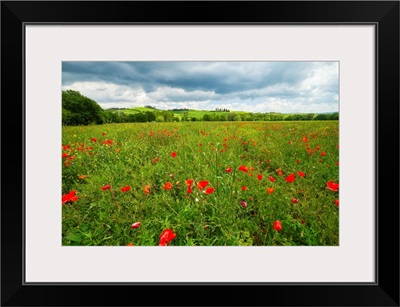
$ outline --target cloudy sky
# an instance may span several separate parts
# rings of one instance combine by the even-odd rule
[[[73,89],[94,100],[105,109],[115,107],[130,107],[150,105],[162,109],[183,108],[207,110],[213,110],[217,108],[227,108],[231,110],[256,112],[308,113],[339,112],[339,67],[338,62],[63,62],[62,69],[62,90]]]

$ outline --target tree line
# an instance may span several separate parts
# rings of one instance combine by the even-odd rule
[[[96,124],[113,123],[155,122],[192,121],[282,121],[315,120],[339,120],[339,113],[319,114],[310,113],[306,114],[298,114],[286,115],[278,113],[242,113],[230,112],[230,110],[225,109],[219,110],[227,113],[225,114],[217,114],[212,111],[210,113],[204,114],[202,118],[190,117],[187,109],[182,113],[181,117],[177,117],[171,110],[159,110],[151,106],[152,111],[139,112],[130,114],[125,113],[123,108],[116,108],[105,110],[93,100],[80,94],[78,91],[70,90],[62,91],[62,124],[75,126]]]

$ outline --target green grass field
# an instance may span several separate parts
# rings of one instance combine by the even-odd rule
[[[62,132],[62,207],[62,244],[85,246],[156,246],[160,245],[177,246],[337,246],[339,242],[339,194],[338,190],[339,174],[339,121],[305,121],[301,122],[189,122],[113,124],[75,127],[63,127]]]
[[[204,115],[208,114],[211,115],[222,116],[220,115],[225,116],[229,115],[229,112],[210,111],[204,110],[188,110],[188,119],[195,118],[198,120],[202,120]],[[173,111],[173,112],[177,117],[181,118],[186,111]],[[248,112],[246,112],[238,111],[234,111],[234,113],[239,114],[244,114]]]

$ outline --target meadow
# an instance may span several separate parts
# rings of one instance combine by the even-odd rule
[[[302,246],[337,246],[339,242],[339,121],[292,121],[288,122],[178,122],[109,124],[85,126],[63,126],[61,152],[62,186],[62,246]]]

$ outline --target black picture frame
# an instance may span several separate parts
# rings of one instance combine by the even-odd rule
[[[7,306],[223,306],[399,306],[399,100],[399,1],[1,1],[1,211],[1,306]],[[288,284],[284,283],[268,284],[221,284],[215,283],[173,284],[52,284],[28,285],[24,283],[23,269],[24,265],[23,217],[25,179],[24,174],[24,27],[25,23],[62,24],[142,23],[189,24],[347,24],[370,24],[376,26],[376,136],[376,166],[375,186],[376,190],[376,282],[365,284],[340,283],[336,284]]]

